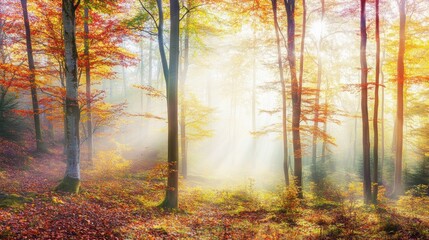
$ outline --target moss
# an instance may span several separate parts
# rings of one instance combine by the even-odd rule
[[[9,207],[14,208],[20,208],[22,207],[24,203],[31,202],[32,200],[31,198],[27,198],[20,196],[16,194],[4,194],[0,193],[0,208],[5,208]]]
[[[317,199],[314,203],[313,207],[314,209],[325,210],[332,210],[337,208],[340,207],[340,204],[336,202],[330,201],[323,199]]]
[[[55,189],[55,191],[60,192],[78,193],[79,192],[80,184],[80,179],[72,178],[68,176],[66,176]]]

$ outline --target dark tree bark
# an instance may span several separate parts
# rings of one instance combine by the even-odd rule
[[[33,111],[33,115],[35,127],[36,143],[37,151],[41,152],[45,152],[47,150],[43,140],[42,135],[40,120],[40,115],[39,117],[40,112],[37,93],[37,86],[35,80],[35,66],[33,56],[32,44],[30,27],[28,15],[27,4],[27,0],[21,0],[25,29],[26,36],[26,40],[27,54],[30,73],[29,79]]]
[[[79,191],[80,179],[80,158],[79,135],[79,128],[80,112],[78,100],[78,87],[77,64],[78,57],[76,48],[75,19],[75,12],[80,1],[78,1],[75,6],[74,0],[62,0],[62,18],[64,31],[65,61],[66,91],[66,114],[67,122],[66,126],[67,136],[67,165],[64,179],[56,188],[57,191],[73,192],[76,193]]]
[[[92,165],[93,163],[93,133],[92,124],[91,93],[91,83],[90,66],[89,43],[89,10],[88,6],[89,0],[85,0],[84,15],[84,47],[85,67],[86,89],[86,96],[87,118],[86,124],[87,130],[87,138],[88,158],[89,164]]]
[[[164,78],[166,82],[167,86],[168,85],[169,73],[169,67],[167,61],[167,57],[165,52],[164,41],[163,33],[164,29],[164,22],[163,7],[162,0],[156,0],[157,2],[158,13],[159,17],[157,29],[158,31],[158,43],[160,54],[163,72]]]
[[[170,44],[169,65],[168,70],[167,93],[168,119],[168,179],[167,183],[166,196],[161,206],[167,208],[178,208],[178,80],[179,58],[179,49],[180,45],[179,36],[179,30],[180,8],[178,0],[170,0]]]
[[[288,44],[287,43],[288,56],[288,60],[290,69],[291,77],[292,101],[293,108],[292,111],[292,133],[293,137],[294,159],[294,175],[299,197],[303,199],[302,186],[302,155],[300,133],[301,100],[302,78],[300,78],[300,84],[298,83],[296,66],[295,45],[295,0],[284,0],[285,5],[287,14]]]
[[[360,60],[361,62],[361,100],[362,122],[363,136],[362,134],[363,148],[363,164],[364,182],[363,186],[364,190],[364,199],[366,204],[371,203],[371,186],[370,163],[370,143],[369,128],[368,105],[368,92],[367,79],[368,71],[366,55],[367,36],[366,27],[366,0],[361,0],[360,32],[361,32]]]
[[[282,57],[279,28],[277,13],[277,0],[271,0],[274,19],[274,25],[276,37],[277,53],[277,59],[280,78],[281,89],[282,99],[282,126],[283,148],[283,168],[286,186],[289,186],[289,177],[288,154],[288,149],[287,126],[287,105],[286,90]]]
[[[404,65],[405,45],[405,37],[406,15],[405,8],[406,0],[400,0],[399,4],[400,20],[399,45],[398,57],[397,64],[397,100],[396,131],[396,153],[395,166],[394,183],[393,196],[397,196],[403,193],[402,176],[403,135],[404,113],[404,91],[405,69]]]
[[[373,189],[373,198],[372,200],[375,205],[377,203],[378,189],[378,183],[379,185],[378,176],[378,141],[379,143],[378,136],[379,136],[378,129],[378,120],[379,98],[379,90],[380,68],[380,40],[379,17],[379,0],[375,0],[376,18],[375,34],[376,42],[376,62],[375,89],[374,110],[373,123],[374,135],[373,158],[373,177],[372,181]]]

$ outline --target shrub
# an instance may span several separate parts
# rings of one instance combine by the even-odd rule
[[[311,185],[311,189],[317,199],[321,199],[329,201],[338,202],[343,202],[344,200],[344,195],[339,187],[327,179],[325,178],[326,179],[322,179],[318,182]]]
[[[426,206],[429,206],[429,196],[427,196],[428,186],[426,185],[417,185],[417,186],[406,192],[405,196],[401,196],[398,202],[398,206],[404,210],[408,213],[421,215],[425,216],[429,215],[429,208]]]
[[[300,204],[300,200],[298,197],[298,189],[295,184],[292,184],[286,187],[285,187],[280,191],[279,195],[280,201],[279,201],[281,205],[281,209],[287,212],[295,212],[299,206]]]

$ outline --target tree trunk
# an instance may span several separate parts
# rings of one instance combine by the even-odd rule
[[[180,8],[178,0],[170,0],[170,19],[171,23],[170,34],[170,47],[168,76],[167,87],[168,124],[168,179],[165,199],[161,205],[166,208],[178,208],[178,98],[177,94],[178,86],[179,50],[179,28]]]
[[[383,50],[383,60],[380,66],[381,81],[382,89],[381,118],[381,153],[380,172],[380,180],[381,184],[384,184],[383,177],[384,164],[385,152],[385,136],[384,119],[385,121],[384,114],[385,107],[384,94],[384,81],[383,64],[385,57],[385,50]]]
[[[288,53],[288,60],[290,69],[291,77],[292,103],[293,107],[292,120],[292,133],[293,137],[294,159],[294,174],[296,185],[298,189],[298,196],[303,199],[302,186],[302,155],[300,133],[300,124],[301,106],[302,74],[300,80],[300,84],[298,84],[296,65],[295,46],[295,0],[284,0],[287,14],[288,44],[287,45]],[[305,33],[305,28],[303,28],[303,33]],[[303,35],[303,41],[306,36]],[[302,48],[304,43],[302,43],[301,46]],[[305,23],[305,20],[302,21]],[[300,68],[302,68],[302,64]]]
[[[89,44],[89,10],[88,6],[89,0],[85,0],[84,17],[84,50],[85,62],[86,92],[86,96],[87,118],[86,124],[87,130],[87,136],[88,158],[89,164],[93,166],[93,133],[92,124],[91,93],[91,82],[90,67]]]
[[[377,204],[378,188],[379,181],[378,180],[378,124],[378,120],[379,98],[379,89],[380,67],[380,40],[379,17],[379,0],[375,0],[376,18],[375,34],[376,42],[376,55],[375,90],[374,108],[373,125],[374,132],[373,161],[373,177],[372,181],[373,189],[373,196],[372,200],[374,204]]]
[[[153,42],[151,38],[149,40],[149,52],[148,69],[148,86],[153,87],[152,85],[152,81],[153,63]],[[146,106],[147,111],[150,112],[151,106],[151,98],[150,95],[147,99]]]
[[[321,54],[322,36],[323,31],[322,28],[320,30],[317,49],[317,86],[315,99],[313,127],[312,152],[312,178],[314,182],[317,182],[317,165],[316,167],[317,161],[317,132],[319,129],[318,124],[319,120],[320,100],[320,95],[322,76],[322,58]],[[325,7],[324,0],[321,0],[321,18],[320,23],[322,24],[324,19],[325,11]]]
[[[122,78],[123,82],[122,80],[123,84],[123,96],[125,100],[127,98],[127,94],[126,89],[127,89],[126,74],[125,68],[126,67],[122,66]]]
[[[281,46],[280,42],[279,27],[277,13],[277,0],[271,0],[273,13],[274,17],[274,23],[276,38],[278,67],[279,71],[281,88],[282,100],[282,126],[283,148],[283,168],[286,186],[289,186],[290,182],[289,181],[289,177],[288,154],[288,150],[287,127],[287,116],[286,91],[283,65],[282,58]]]
[[[183,68],[181,72],[180,86],[181,98],[181,106],[180,110],[181,114],[180,124],[181,140],[181,146],[182,176],[186,179],[187,177],[188,168],[187,163],[187,149],[186,126],[186,109],[187,107],[185,103],[185,86],[187,75],[189,64],[189,31],[190,17],[191,13],[187,13],[185,20],[184,37],[183,60]],[[187,1],[187,6],[189,10],[189,1]]]
[[[163,33],[164,29],[164,20],[163,11],[162,0],[156,0],[157,2],[158,13],[159,17],[158,24],[158,45],[160,53],[161,60],[164,78],[166,83],[166,87],[168,88],[169,73],[169,69],[167,61],[167,57],[165,52],[164,41]]]
[[[394,182],[393,196],[397,196],[403,193],[402,176],[402,166],[403,140],[404,104],[404,97],[403,92],[405,76],[404,58],[405,52],[405,33],[406,19],[405,8],[406,0],[400,0],[399,4],[400,20],[399,47],[397,65],[397,97],[396,134],[396,152]]]
[[[358,109],[356,111],[356,116],[354,118],[354,131],[353,148],[353,156],[352,163],[353,171],[354,171],[358,168],[356,168],[357,150],[357,138],[358,140],[357,133],[358,133],[357,130],[358,121],[357,119]],[[360,106],[357,107],[359,108]]]
[[[37,86],[35,80],[35,67],[33,55],[30,26],[29,21],[27,7],[27,0],[21,0],[25,29],[26,36],[26,40],[27,54],[30,73],[29,79],[30,83],[31,96],[33,109],[33,115],[35,127],[36,143],[37,151],[41,152],[45,152],[47,150],[45,145],[43,141],[40,120],[40,115],[39,117],[40,112],[37,93]]]
[[[328,124],[328,110],[329,104],[328,106],[329,88],[329,81],[327,78],[326,80],[325,99],[323,111],[324,111],[324,115],[326,119],[324,123],[323,130],[324,133],[327,134]],[[322,148],[321,159],[321,163],[324,164],[325,164],[326,160],[327,150],[328,145],[326,139],[323,139]]]
[[[144,45],[143,39],[142,37],[140,44],[140,79],[140,83],[143,87],[144,83],[144,51],[143,53]],[[142,113],[146,110],[143,109],[143,105],[144,95],[143,91],[140,91],[140,106]]]
[[[252,133],[256,132],[256,103],[257,105],[256,96],[256,33],[255,26],[253,26],[253,47],[252,45],[253,51],[253,58],[252,65],[253,63],[252,72],[252,110],[251,108],[252,116]],[[251,164],[246,165],[248,168],[249,166],[253,168],[255,166],[256,150],[256,137],[252,137],[252,150]]]
[[[366,30],[366,0],[361,0],[361,17],[360,21],[361,41],[360,57],[361,65],[361,104],[363,133],[362,137],[363,145],[363,164],[364,182],[363,186],[364,190],[364,199],[366,204],[370,203],[371,199],[371,186],[370,163],[370,141],[369,132],[368,101],[368,97],[367,76],[368,72],[366,56],[367,35]]]
[[[76,193],[79,191],[80,179],[80,159],[79,136],[79,128],[80,112],[78,100],[78,87],[77,64],[78,55],[77,54],[75,34],[75,11],[77,7],[74,4],[74,0],[62,0],[62,17],[64,30],[65,62],[66,66],[65,70],[66,82],[66,94],[67,142],[67,165],[64,179],[56,188],[57,191],[73,192]]]

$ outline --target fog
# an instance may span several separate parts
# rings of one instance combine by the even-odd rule
[[[186,117],[198,121],[204,131],[209,131],[211,136],[192,139],[188,139],[188,179],[190,183],[205,186],[232,186],[252,181],[260,188],[271,188],[283,183],[283,153],[281,133],[281,94],[278,73],[276,66],[276,54],[270,46],[274,43],[268,39],[273,33],[269,30],[258,33],[258,39],[253,38],[253,33],[249,26],[243,26],[239,32],[222,36],[204,35],[205,48],[199,47],[191,49],[190,64],[186,80],[185,99],[194,98],[191,105],[197,101],[200,105],[212,109],[207,119],[198,119],[199,115]],[[133,161],[154,162],[166,162],[167,149],[166,97],[153,97],[137,86],[150,86],[165,93],[165,85],[159,61],[159,54],[156,41],[143,38],[142,42],[136,43],[131,41],[126,44],[127,48],[141,58],[136,66],[118,68],[116,78],[103,80],[101,87],[106,93],[108,102],[113,104],[126,103],[126,111],[116,123],[116,130],[106,130],[109,137],[96,137],[96,151],[112,145],[115,140],[125,149],[122,153],[125,158]],[[359,138],[361,121],[353,117],[359,115],[359,94],[345,91],[331,94],[329,104],[341,109],[341,114],[336,115],[328,124],[327,131],[332,137],[335,145],[329,145],[327,157],[339,175],[345,176],[345,170],[350,170],[358,160],[354,159],[361,146],[361,142]],[[331,86],[337,87],[343,84],[353,84],[359,81],[359,70],[354,68],[359,62],[353,61],[343,64],[343,71],[330,71]],[[305,181],[309,176],[311,158],[311,135],[303,131],[304,154],[303,158]],[[305,72],[304,85],[311,88],[314,84],[314,69]],[[293,162],[291,135],[289,131],[289,160]],[[291,102],[288,98],[288,127],[290,130]],[[318,158],[321,157],[322,140],[318,140]],[[313,122],[307,119],[301,123],[306,126],[312,126]],[[255,91],[255,115],[253,116],[253,91]],[[337,45],[346,45],[350,43],[339,41]],[[288,71],[286,86],[290,89]],[[150,54],[152,54],[152,67],[149,66]],[[356,44],[356,40],[349,39],[352,44]],[[149,78],[149,67],[153,71]],[[327,68],[334,64],[327,62]],[[347,58],[353,53],[345,53]],[[336,56],[326,56],[327,60]]]

